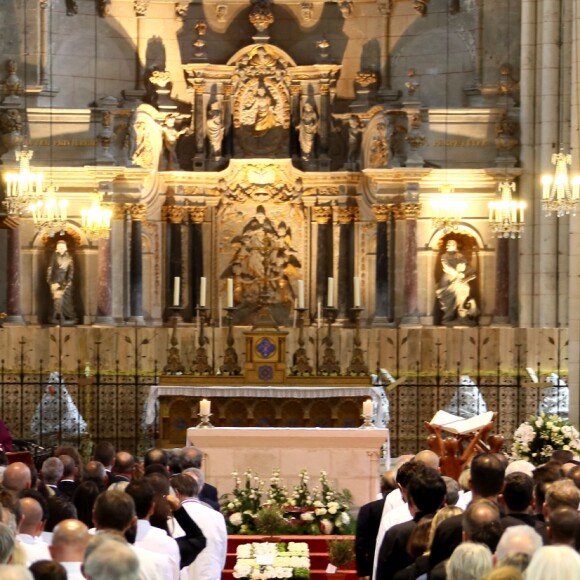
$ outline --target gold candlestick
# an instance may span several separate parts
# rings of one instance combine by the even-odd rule
[[[350,363],[347,369],[347,373],[355,375],[367,375],[369,371],[365,359],[363,350],[361,348],[362,343],[360,337],[360,318],[361,314],[364,309],[359,307],[354,307],[350,309],[353,315],[355,326],[355,330],[353,342],[353,350]]]
[[[323,307],[323,314],[328,327],[327,336],[321,341],[325,346],[323,354],[323,360],[319,370],[323,374],[340,374],[340,365],[336,357],[336,354],[333,346],[332,329],[332,325],[336,320],[338,309],[333,307]]]
[[[299,330],[298,343],[298,347],[293,356],[293,364],[291,371],[293,375],[312,375],[313,369],[309,362],[309,359],[305,348],[304,331],[305,312],[309,309],[305,308],[296,308],[297,316],[297,325]]]
[[[227,347],[224,356],[224,363],[221,365],[220,370],[223,374],[238,375],[241,373],[241,368],[238,363],[238,355],[234,346],[233,327],[233,314],[236,308],[232,307],[226,307],[226,317],[228,324]]]
[[[196,350],[196,354],[190,371],[196,374],[212,374],[213,370],[209,362],[208,356],[205,345],[209,343],[209,338],[205,336],[205,327],[209,321],[209,308],[198,306],[196,308],[199,324],[198,348]]]

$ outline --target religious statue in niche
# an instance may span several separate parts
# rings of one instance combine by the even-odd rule
[[[459,252],[457,239],[448,239],[446,243],[446,251],[442,254],[440,259],[442,271],[436,290],[436,295],[443,313],[441,323],[448,326],[459,325],[467,325],[472,326],[477,324],[479,312],[470,283],[476,278],[476,273],[463,254]]]
[[[157,170],[160,164],[163,141],[162,129],[158,123],[159,114],[155,108],[147,104],[140,104],[132,115],[130,122],[129,142],[130,156],[133,165],[145,168]]]
[[[364,127],[356,115],[351,115],[348,121],[348,139],[347,162],[351,164],[355,164],[358,162],[360,151],[361,137]]]
[[[297,256],[298,252],[293,246],[291,229],[283,220],[275,223],[267,216],[265,206],[259,205],[254,216],[244,225],[240,234],[233,237],[231,243],[236,249],[230,264],[223,273],[222,278],[234,278],[234,303],[242,309],[251,311],[261,304],[269,305],[275,318],[280,321],[286,318],[295,297],[292,282],[297,279],[301,264]]]
[[[369,149],[369,167],[374,168],[383,167],[389,164],[389,152],[388,143],[386,135],[386,127],[385,123],[381,122],[377,124],[375,132],[373,134]]]
[[[288,64],[276,50],[268,45],[256,45],[241,56],[237,66],[237,76],[239,80],[233,105],[233,121],[236,155],[250,157],[287,157],[289,153],[289,136],[290,116],[289,93],[286,80],[286,71]]]
[[[53,324],[70,325],[77,324],[76,315],[73,302],[74,266],[73,258],[69,252],[65,240],[58,240],[55,250],[51,257],[47,271],[47,282],[50,290],[52,301],[51,313],[49,319],[49,323]]]
[[[179,169],[179,164],[176,153],[177,142],[180,136],[188,131],[188,126],[178,129],[176,126],[176,122],[178,115],[174,114],[167,115],[162,124],[162,133],[164,153],[166,164],[166,169],[169,171]]]
[[[309,102],[304,103],[300,122],[297,127],[301,156],[302,160],[307,161],[311,160],[313,156],[316,136],[318,132],[318,115],[313,104]]]
[[[222,144],[225,130],[224,125],[223,116],[220,103],[216,101],[209,106],[206,122],[206,131],[209,147],[209,153],[211,159],[220,160],[222,156]]]

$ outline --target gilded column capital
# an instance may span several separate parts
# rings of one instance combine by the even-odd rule
[[[334,208],[336,213],[337,222],[341,225],[346,225],[358,220],[360,213],[359,208],[355,206],[340,206]]]
[[[164,221],[168,221],[172,224],[177,224],[182,223],[184,216],[186,212],[184,207],[179,205],[167,205],[162,207],[162,218]]]
[[[385,222],[388,220],[390,212],[392,211],[392,204],[373,204],[372,209],[373,213],[377,222]]]
[[[132,221],[146,221],[147,213],[147,206],[144,204],[126,204]]]
[[[205,81],[196,79],[194,85],[194,92],[199,95],[199,94],[203,94],[205,90]]]
[[[134,11],[137,17],[142,17],[146,16],[147,11],[149,7],[150,0],[134,0]]]
[[[319,87],[320,93],[322,95],[328,95],[330,86],[329,83],[324,82],[326,83],[321,83]]]
[[[291,84],[290,87],[290,91],[293,96],[300,96],[302,92],[302,89],[301,84],[297,83],[299,84]]]
[[[332,217],[332,206],[315,206],[312,208],[314,220],[320,225],[327,224],[331,221]]]
[[[104,202],[106,203],[101,203],[101,207],[111,211],[111,220],[124,220],[126,215],[126,208],[124,203]]]
[[[405,220],[406,219],[417,219],[420,215],[422,203],[405,203],[401,205]]]
[[[195,206],[187,208],[190,216],[191,221],[195,224],[202,224],[205,218],[206,206]]]
[[[226,83],[222,85],[223,95],[226,97],[228,97],[232,95],[233,91],[233,85],[230,83]]]

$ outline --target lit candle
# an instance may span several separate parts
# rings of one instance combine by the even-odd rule
[[[363,416],[366,417],[372,417],[373,415],[373,401],[370,399],[368,399],[363,402]]]
[[[233,299],[233,278],[228,278],[227,281],[227,308],[233,308],[234,304]]]
[[[355,308],[359,308],[361,304],[361,281],[360,277],[356,276],[353,278],[354,288],[354,306]]]
[[[211,401],[204,399],[200,401],[200,414],[203,415],[208,415],[210,414],[211,406]]]
[[[174,277],[173,282],[173,306],[179,306],[180,302],[180,277]]]
[[[329,277],[327,281],[328,282],[327,293],[327,306],[329,307],[333,307],[334,305],[334,278],[330,277]]]
[[[199,303],[200,307],[205,307],[206,305],[206,280],[205,276],[200,278]]]
[[[304,280],[298,280],[298,308],[304,309]]]

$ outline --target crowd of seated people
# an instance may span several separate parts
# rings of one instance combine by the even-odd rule
[[[226,556],[227,534],[224,516],[219,511],[217,489],[205,482],[201,468],[202,451],[190,447],[168,453],[158,448],[150,449],[140,463],[127,451],[116,451],[110,442],[101,442],[95,446],[90,462],[83,462],[77,448],[62,445],[43,463],[38,472],[34,466],[19,462],[4,465],[0,488],[0,579],[101,580],[217,580],[221,578]]]
[[[580,578],[580,523],[579,518],[580,496],[580,464],[570,452],[556,451],[551,460],[537,467],[525,461],[510,461],[507,456],[497,453],[476,454],[457,482],[440,474],[438,456],[431,451],[422,451],[414,456],[402,456],[382,480],[381,498],[361,507],[357,521],[356,542],[357,575],[360,580],[440,580],[560,580],[566,578]]]

